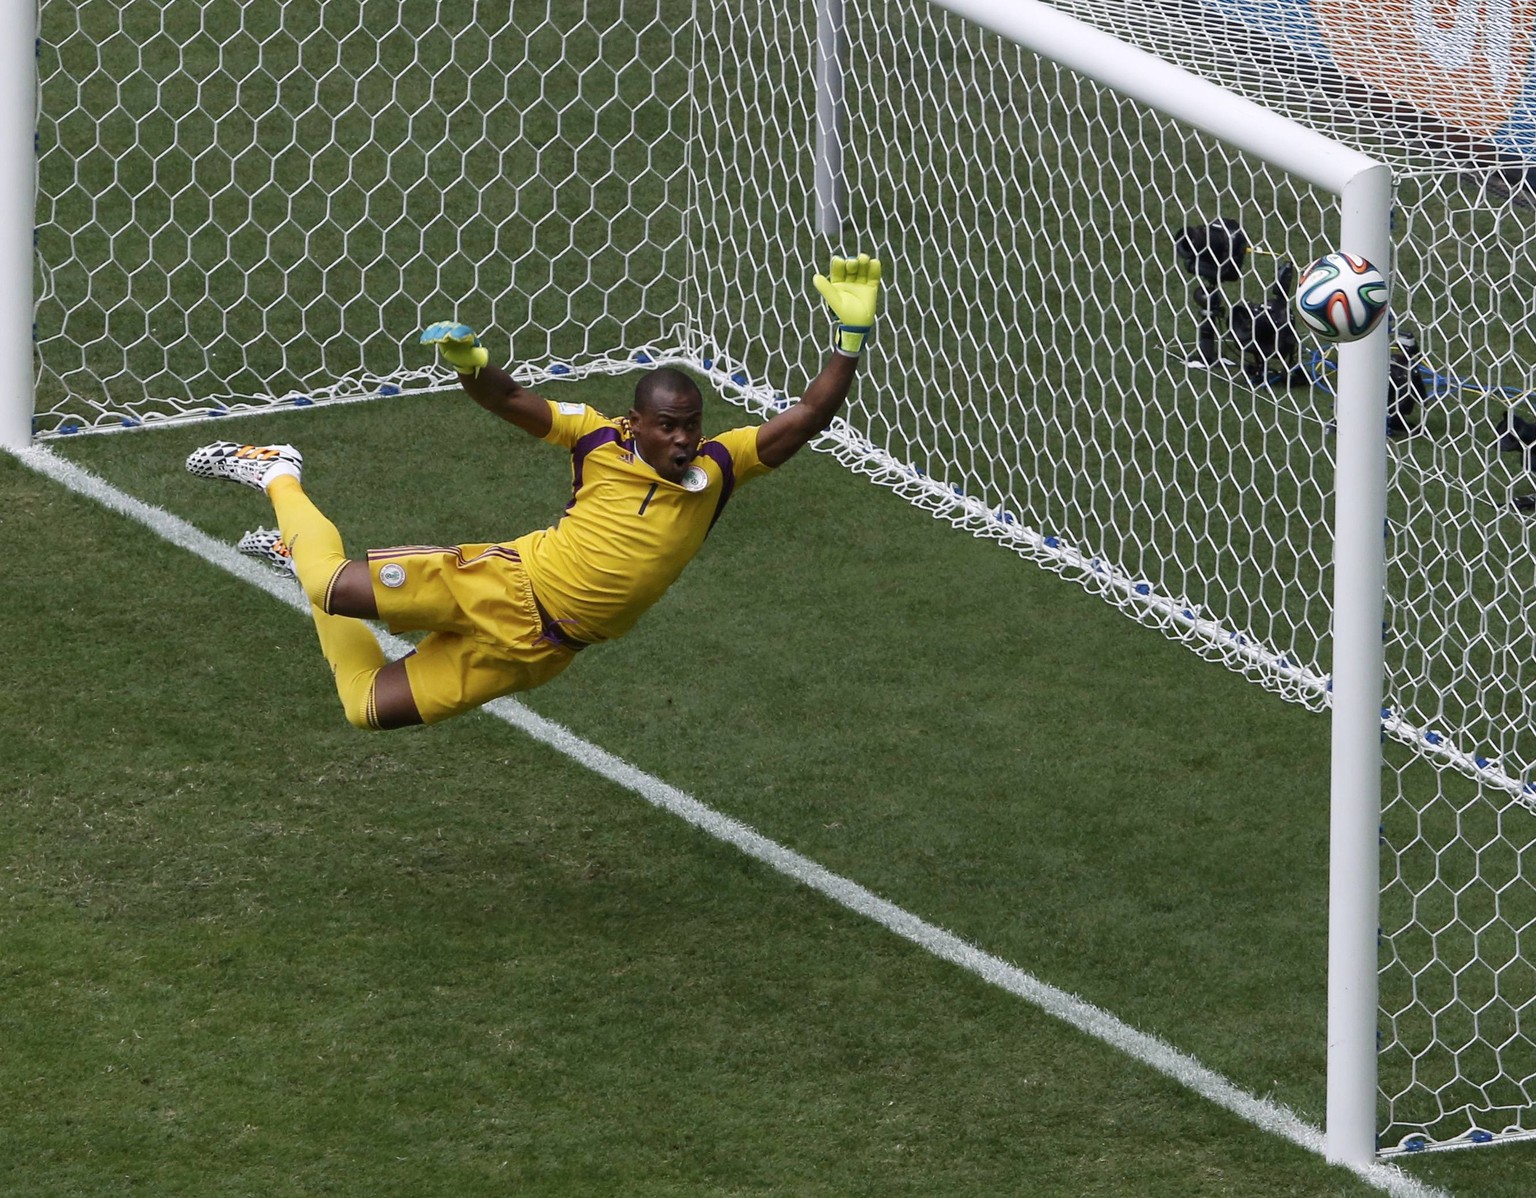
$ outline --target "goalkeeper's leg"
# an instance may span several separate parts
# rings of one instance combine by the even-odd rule
[[[378,615],[366,564],[347,560],[339,532],[309,499],[296,477],[274,477],[265,489],[275,511],[281,533],[290,550],[296,574],[309,599],[322,653],[331,668],[347,719],[356,727],[378,730],[422,723],[402,662],[388,662],[374,634],[362,618]]]

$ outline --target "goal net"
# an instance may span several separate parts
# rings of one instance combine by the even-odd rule
[[[1536,1082],[1532,1037],[1536,1029],[1536,909],[1530,881],[1536,861],[1536,741],[1529,594],[1536,457],[1532,388],[1536,357],[1529,330],[1536,301],[1536,120],[1528,97],[1535,13],[1521,5],[1426,6],[1358,0],[1260,5],[1244,0],[1159,5],[1086,1],[1070,6],[1081,18],[1393,166],[1394,311],[1403,344],[1394,354],[1387,532],[1386,669],[1381,966],[1381,1146],[1387,1151],[1463,1145],[1531,1134]],[[1254,588],[1255,595],[1285,587],[1284,565]],[[1319,417],[1317,392],[1291,391]],[[1290,232],[1304,246],[1311,231],[1304,223]]]
[[[86,5],[42,0],[40,41],[38,374],[34,430],[41,436],[386,395],[444,384],[414,337],[423,320],[450,314],[516,336],[516,357],[544,371],[619,369],[637,353],[683,349],[690,148],[697,111],[687,96],[697,34],[686,6],[675,3],[557,5],[409,4],[364,0],[306,5],[255,5],[236,0],[118,0]]]
[[[506,337],[526,379],[630,370],[650,361],[688,364],[753,411],[769,411],[818,364],[826,344],[801,287],[778,284],[842,246],[815,229],[818,9],[798,0],[721,8],[679,0],[407,5],[376,0],[261,6],[234,0],[41,0],[36,435],[46,437],[442,388],[451,381],[414,343],[421,324],[450,314]],[[850,247],[887,247],[896,263],[868,372],[830,446],[846,464],[975,534],[996,539],[1288,699],[1321,711],[1330,704],[1334,360],[1285,326],[1286,270],[1337,246],[1337,199],[919,0],[844,12],[835,38],[849,65],[841,179]],[[1536,805],[1529,523],[1513,502],[1529,492],[1536,449],[1495,426],[1525,407],[1536,351],[1529,339],[1536,195],[1513,148],[1464,136],[1340,75],[1299,5],[1127,3],[1076,5],[1077,15],[1393,167],[1398,333],[1390,448],[1381,980],[1381,1145],[1388,1150],[1521,1136],[1533,1101],[1536,905],[1529,880]],[[1531,51],[1525,35],[1505,66],[1523,72]],[[919,279],[978,281],[924,293]]]

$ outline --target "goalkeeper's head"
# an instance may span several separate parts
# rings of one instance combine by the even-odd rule
[[[637,454],[659,475],[670,482],[681,482],[697,453],[702,434],[702,396],[695,382],[687,374],[664,366],[642,376],[635,389],[634,404],[628,416]]]

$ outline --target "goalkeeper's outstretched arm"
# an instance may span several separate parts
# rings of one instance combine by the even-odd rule
[[[813,281],[837,319],[833,351],[820,372],[807,387],[799,402],[759,427],[756,450],[765,465],[780,466],[830,425],[848,396],[877,309],[882,263],[863,254],[856,259],[833,258],[829,276],[817,275]]]
[[[462,389],[483,408],[535,436],[543,438],[551,429],[551,419],[547,401],[514,380],[503,368],[489,365],[489,355],[470,326],[450,321],[440,321],[427,327],[419,337],[422,344],[435,345],[444,361],[456,369]]]

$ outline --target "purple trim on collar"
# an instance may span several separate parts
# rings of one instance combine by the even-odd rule
[[[704,441],[699,448],[699,454],[708,457],[720,467],[722,475],[722,486],[720,496],[706,536],[718,520],[733,492],[735,484],[733,463],[729,451],[720,443],[713,441]]]
[[[566,510],[570,509],[576,501],[576,495],[582,484],[583,467],[586,456],[601,445],[619,442],[618,430],[609,426],[597,429],[579,438],[572,449],[572,492],[570,501],[566,504]]]

